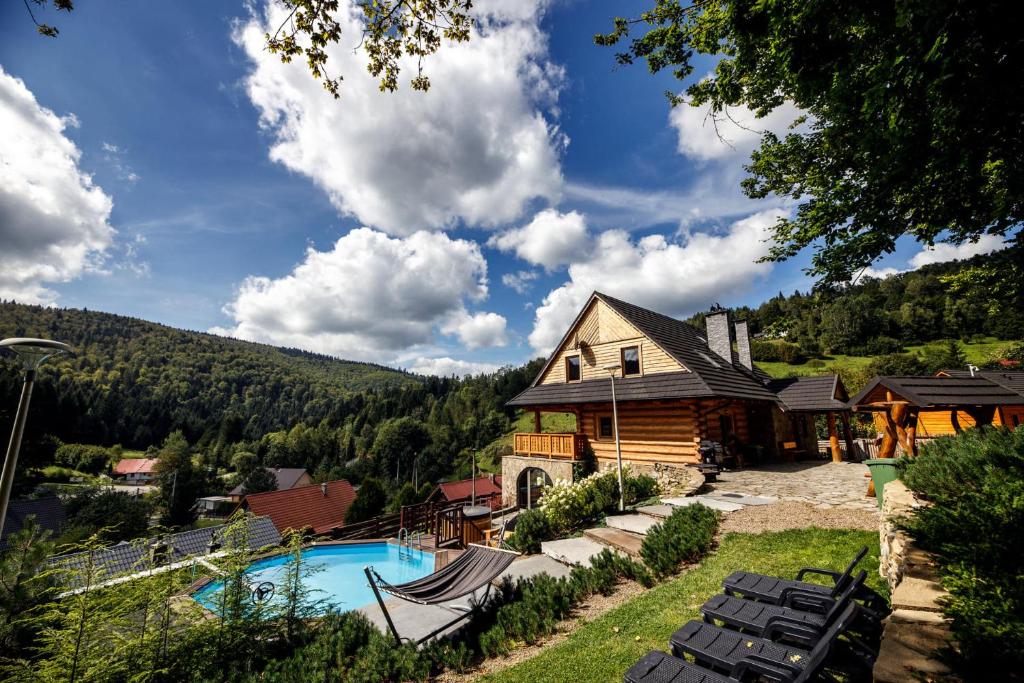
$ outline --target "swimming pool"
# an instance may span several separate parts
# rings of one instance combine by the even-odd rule
[[[434,557],[432,553],[416,549],[403,548],[400,553],[398,545],[381,542],[311,547],[303,551],[303,559],[323,570],[307,578],[307,587],[318,592],[312,597],[329,601],[338,612],[359,608],[376,601],[367,581],[363,569],[368,564],[389,583],[398,584],[426,576],[434,571]],[[291,556],[284,554],[256,561],[246,570],[254,585],[268,580],[278,586],[283,578],[284,566]],[[209,610],[216,612],[218,608],[217,600],[223,584],[218,581],[209,584],[193,594],[193,598]],[[273,601],[281,594],[276,592]]]

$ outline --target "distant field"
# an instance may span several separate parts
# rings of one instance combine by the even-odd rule
[[[774,377],[786,377],[815,375],[844,370],[863,370],[874,358],[869,356],[855,356],[835,355],[825,357],[817,362],[813,361],[798,365],[776,362],[757,362],[758,366]],[[1014,342],[987,338],[982,341],[971,343],[957,342],[970,363],[979,364],[989,361],[997,351]],[[925,344],[907,346],[905,351],[919,353],[928,348],[941,348],[947,344],[949,340],[939,340]]]

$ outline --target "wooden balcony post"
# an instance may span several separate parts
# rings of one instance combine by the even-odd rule
[[[534,411],[534,432],[538,434],[542,432],[542,427],[541,414],[539,410]]]

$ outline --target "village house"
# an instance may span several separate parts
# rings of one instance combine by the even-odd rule
[[[473,499],[474,492],[478,503],[490,505],[494,509],[501,508],[502,479],[501,475],[487,475],[474,478],[439,483],[427,498],[426,502],[444,503],[448,504],[467,503]]]
[[[314,483],[311,477],[305,468],[264,468],[274,476],[275,482],[275,490],[277,491],[310,485]],[[238,502],[245,496],[246,492],[243,484],[239,484],[230,491],[228,495],[231,501]]]
[[[506,504],[530,505],[538,491],[555,479],[573,479],[573,465],[591,449],[600,467],[616,460],[611,377],[614,373],[622,460],[638,470],[659,472],[699,463],[703,445],[732,465],[818,456],[814,416],[826,415],[833,460],[840,460],[839,423],[849,452],[853,452],[846,389],[835,375],[774,380],[753,364],[747,322],[732,321],[730,311],[718,307],[707,314],[705,332],[668,316],[595,292],[579,313],[530,387],[507,403],[534,413],[534,432],[514,434],[514,454],[502,458],[503,494]],[[573,433],[543,433],[541,412],[569,413],[576,417]]]
[[[114,477],[122,477],[130,484],[150,484],[156,477],[156,467],[159,459],[151,458],[125,458],[116,463],[113,469],[113,473]]]
[[[297,530],[309,529],[313,534],[326,534],[343,526],[346,514],[356,497],[356,492],[347,480],[332,481],[276,491],[246,495],[238,507],[257,516],[269,518],[278,532],[283,533],[288,529]]]

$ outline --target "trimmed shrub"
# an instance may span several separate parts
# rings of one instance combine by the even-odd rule
[[[657,481],[653,477],[643,474],[633,476],[624,476],[623,485],[625,493],[625,501],[628,506],[655,496],[659,489]]]
[[[782,362],[792,364],[800,364],[807,360],[806,355],[798,344],[784,341],[774,341],[752,340],[751,345],[752,360],[770,362]]]
[[[692,562],[697,560],[711,548],[719,519],[718,513],[700,503],[676,509],[665,521],[649,530],[643,541],[640,553],[648,569],[658,578],[662,578],[675,572],[682,562]]]
[[[538,508],[521,512],[516,518],[515,531],[510,541],[511,545],[521,552],[528,554],[540,553],[541,543],[552,538],[551,526],[545,513]]]
[[[617,508],[619,499],[618,478],[616,469],[610,468],[571,483],[561,479],[546,489],[540,507],[548,517],[553,533],[568,533],[612,510]],[[624,468],[623,481],[626,503],[630,504],[653,496],[658,490],[657,482],[651,476],[631,474],[628,468]]]
[[[943,607],[952,622],[953,632],[961,647],[954,663],[964,677],[988,680],[1013,680],[1013,674],[1024,671],[1024,565],[1020,562],[1024,543],[1024,429],[986,428],[968,430],[954,438],[937,439],[924,447],[919,458],[901,461],[902,480],[915,494],[933,504],[917,509],[904,524],[922,548],[937,554],[943,584],[950,594]]]

